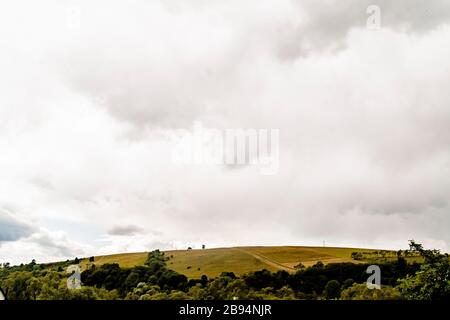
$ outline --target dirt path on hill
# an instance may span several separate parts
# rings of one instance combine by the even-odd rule
[[[247,254],[248,254],[264,263],[272,267],[277,269],[282,270],[289,272],[292,272],[296,270],[295,268],[289,267],[277,262],[270,259],[265,256],[258,253],[252,252],[246,249],[242,248],[236,248],[239,250]]]

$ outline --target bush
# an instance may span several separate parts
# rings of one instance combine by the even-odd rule
[[[336,299],[340,297],[341,292],[341,288],[340,283],[336,280],[330,280],[326,285],[324,291],[324,295],[326,299]]]
[[[402,296],[398,290],[389,286],[382,286],[381,289],[369,289],[366,283],[361,284],[354,284],[350,287],[346,289],[341,292],[341,299],[346,300],[397,300],[402,299]]]

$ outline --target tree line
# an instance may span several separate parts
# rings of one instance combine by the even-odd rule
[[[401,255],[397,255],[397,259],[379,264],[381,271],[381,289],[370,290],[365,283],[368,276],[366,272],[369,263],[332,263],[324,265],[321,261],[310,267],[300,266],[294,274],[283,271],[271,272],[267,270],[255,271],[239,277],[231,272],[223,272],[220,276],[210,279],[205,275],[197,279],[189,279],[184,275],[168,268],[167,261],[171,258],[165,256],[164,252],[157,250],[150,252],[144,265],[125,269],[116,264],[106,264],[98,266],[93,263],[81,273],[82,289],[71,290],[67,288],[66,281],[69,275],[64,272],[64,268],[76,260],[48,265],[40,265],[35,262],[25,265],[12,267],[8,266],[0,269],[0,284],[9,299],[28,300],[104,299],[111,300],[118,299],[141,300],[176,299],[224,300],[239,299],[403,299],[434,300],[450,299],[450,277],[449,258],[447,254],[442,254],[437,250],[425,250],[422,245],[410,241],[410,253],[419,255],[424,262],[409,262]],[[93,256],[89,261],[94,262]]]

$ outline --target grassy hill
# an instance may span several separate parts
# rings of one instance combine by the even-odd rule
[[[324,263],[341,262],[358,262],[351,258],[351,253],[355,251],[363,251],[369,254],[377,250],[370,249],[320,247],[279,246],[277,247],[241,247],[206,249],[207,250],[181,250],[165,251],[166,256],[170,258],[168,262],[168,267],[191,278],[198,278],[202,275],[206,275],[209,277],[214,277],[219,275],[225,271],[233,272],[237,275],[241,275],[249,272],[263,269],[267,269],[272,271],[283,270],[290,272],[295,271],[294,266],[300,263],[309,266],[314,264],[320,260]],[[147,252],[140,253],[126,253],[95,257],[95,264],[99,265],[107,263],[118,263],[123,267],[132,267],[138,265],[143,265],[147,256]],[[85,268],[89,263],[85,258],[82,263]],[[391,252],[393,258],[396,252]]]

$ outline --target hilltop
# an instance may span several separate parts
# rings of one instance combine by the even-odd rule
[[[305,266],[310,266],[320,261],[326,264],[330,263],[349,262],[358,263],[367,261],[368,256],[374,255],[381,250],[370,249],[327,247],[281,246],[268,247],[257,246],[253,247],[240,247],[188,250],[173,250],[165,251],[165,255],[169,258],[167,267],[192,278],[199,278],[202,274],[213,278],[224,272],[233,272],[237,275],[242,275],[249,272],[264,269],[272,271],[285,270],[289,272],[295,272],[295,266],[301,263]],[[125,253],[94,257],[94,264],[99,265],[110,263],[117,263],[122,267],[132,267],[145,264],[148,252],[139,252],[137,253]],[[363,252],[365,257],[359,260],[355,260],[351,257],[353,252]],[[387,259],[393,259],[396,252],[383,250]],[[88,259],[84,259],[81,264],[84,268],[89,264]]]

